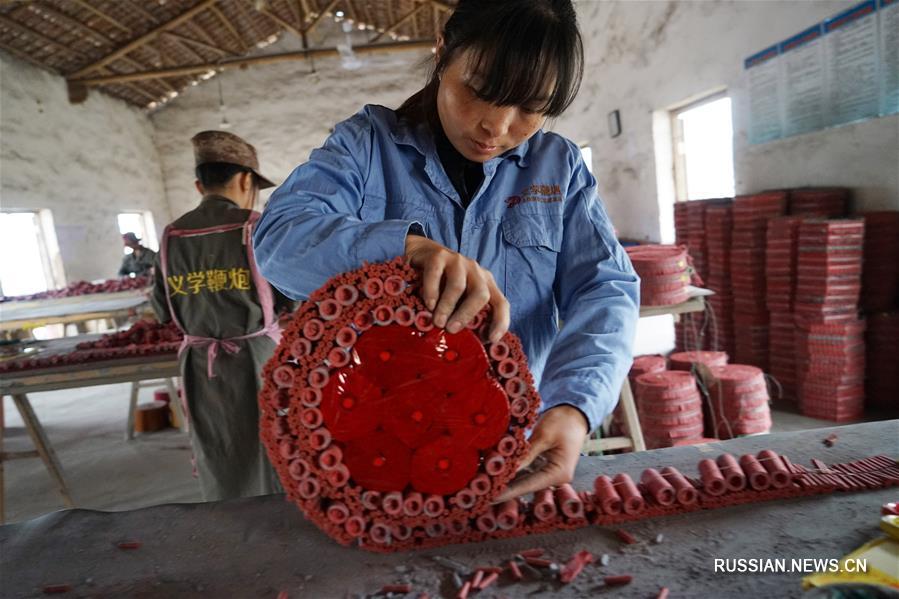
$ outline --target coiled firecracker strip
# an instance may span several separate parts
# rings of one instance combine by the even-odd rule
[[[509,333],[497,344],[484,343],[489,314],[482,312],[471,328],[453,336],[433,327],[432,317],[416,294],[418,275],[399,259],[334,277],[300,307],[264,373],[264,386],[259,398],[261,436],[288,496],[321,530],[342,544],[355,544],[372,551],[395,551],[526,535],[597,524],[607,526],[638,519],[770,499],[899,485],[899,466],[885,455],[828,467],[818,462],[809,470],[770,450],[738,457],[726,454],[699,463],[700,476],[693,480],[670,466],[646,469],[636,481],[625,473],[597,477],[591,491],[578,491],[569,485],[539,491],[530,499],[520,498],[493,505],[527,453],[526,429],[535,423],[539,401],[519,340]]]
[[[438,544],[473,531],[484,533],[518,528],[521,518],[517,500],[492,508],[492,502],[510,480],[526,452],[525,430],[535,423],[540,402],[519,339],[508,333],[498,343],[486,343],[490,315],[485,308],[464,331],[451,335],[433,326],[433,317],[417,294],[418,274],[400,258],[387,263],[373,264],[332,278],[298,309],[273,357],[264,370],[264,386],[260,396],[262,440],[289,496],[318,527],[340,542],[378,550],[393,550]]]

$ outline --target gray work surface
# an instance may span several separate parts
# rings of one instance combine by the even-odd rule
[[[378,591],[385,584],[410,582],[416,591],[427,591],[431,597],[455,597],[450,572],[429,558],[434,555],[448,556],[470,567],[502,565],[517,551],[539,546],[559,562],[582,549],[610,556],[609,566],[590,565],[574,583],[565,587],[553,582],[524,581],[515,585],[502,576],[500,583],[473,597],[655,597],[661,586],[668,586],[672,597],[789,597],[802,595],[799,573],[763,574],[724,574],[713,572],[714,558],[839,558],[878,535],[879,505],[897,499],[897,488],[857,493],[839,493],[696,512],[623,525],[642,542],[623,546],[610,529],[594,527],[539,536],[444,547],[415,553],[375,554],[339,546],[303,519],[296,507],[277,496],[204,504],[168,505],[115,513],[70,509],[0,528],[0,595],[12,597],[41,596],[44,585],[66,583],[74,588],[67,596],[116,597],[276,597],[279,591],[288,591],[289,597],[340,598]],[[581,459],[575,486],[588,489],[597,474],[627,472],[636,477],[646,467],[674,466],[693,476],[698,460],[726,451],[739,454],[771,448],[803,464],[816,457],[828,463],[842,462],[877,454],[899,455],[899,420],[760,436],[712,444]],[[598,590],[602,574],[633,574],[631,585]],[[115,544],[126,539],[141,541],[140,549],[121,550]],[[826,448],[821,441],[833,431],[840,435],[834,447]],[[665,536],[661,544],[650,542],[661,532]]]
[[[136,308],[148,302],[147,291],[139,289],[112,293],[102,293],[59,298],[53,298],[16,302],[6,302],[0,305],[0,322],[15,321],[26,321],[32,319],[41,319],[74,316],[81,314],[99,312],[114,312]]]

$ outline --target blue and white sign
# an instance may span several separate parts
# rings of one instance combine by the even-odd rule
[[[781,102],[779,48],[774,45],[744,60],[744,67],[748,76],[748,81],[750,100],[749,137],[750,143],[761,143],[780,138],[782,134],[781,119]]]
[[[880,0],[878,15],[880,27],[879,34],[880,38],[881,104],[880,115],[886,115],[899,113],[899,0]]]
[[[824,23],[828,73],[829,103],[829,125],[837,125],[878,116],[880,109],[878,43],[876,0],[868,0],[837,15]]]
[[[827,91],[824,64],[823,27],[820,23],[778,44],[779,46],[783,72],[784,136],[790,136],[820,129],[826,126]]]

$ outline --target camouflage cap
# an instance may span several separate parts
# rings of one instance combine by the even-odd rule
[[[276,186],[273,182],[260,174],[258,160],[255,148],[239,136],[229,132],[213,130],[208,130],[196,134],[191,140],[194,150],[195,166],[215,162],[235,164],[251,169],[258,178],[260,189]]]

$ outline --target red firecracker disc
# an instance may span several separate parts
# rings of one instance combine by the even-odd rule
[[[417,294],[419,276],[411,266],[399,259],[335,276],[298,308],[263,376],[264,386],[260,395],[260,434],[286,491],[310,520],[338,541],[384,552],[463,541],[477,529],[477,510],[486,510],[515,474],[528,449],[525,431],[535,423],[540,400],[519,339],[509,332],[496,344],[486,343],[490,314],[486,308],[463,330],[452,335],[433,325],[433,318]],[[420,507],[424,500],[443,517],[445,526],[436,528]]]

